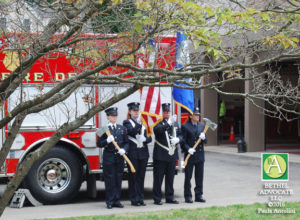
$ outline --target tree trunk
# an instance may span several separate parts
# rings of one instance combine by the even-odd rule
[[[14,122],[11,128],[3,145],[3,146],[0,151],[0,166],[2,166],[3,165],[11,147],[14,141],[17,134],[18,133],[24,119],[25,119],[26,115],[27,114],[21,114],[16,117]]]

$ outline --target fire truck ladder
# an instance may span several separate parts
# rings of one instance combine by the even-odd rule
[[[30,203],[34,206],[40,206],[43,204],[39,202],[32,196],[32,195],[28,189],[18,189],[14,194],[14,195],[11,201],[10,206],[12,208],[21,208],[25,205],[24,204],[26,197]]]

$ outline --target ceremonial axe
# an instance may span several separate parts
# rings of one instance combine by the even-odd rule
[[[96,133],[100,138],[104,133],[106,133],[107,136],[110,136],[111,134],[109,129],[108,126],[104,126],[104,127],[98,129]],[[129,159],[126,154],[121,155],[123,156],[123,157],[126,161],[129,166],[132,173],[135,173],[136,171],[134,167]],[[120,148],[114,139],[112,142],[115,147],[119,152]]]
[[[218,125],[207,118],[203,118],[203,119],[206,123],[203,133],[205,134],[207,132],[208,128],[211,128],[213,131],[216,130],[217,126]],[[199,137],[196,143],[194,144],[193,149],[195,150],[199,144],[200,142],[201,144],[202,139]],[[188,154],[184,162],[183,166],[186,166],[189,159],[191,155],[192,154]]]

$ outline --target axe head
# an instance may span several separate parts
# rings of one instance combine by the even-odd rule
[[[109,130],[108,126],[106,126],[99,128],[96,132],[96,134],[100,137],[105,133],[106,133],[107,130]]]
[[[218,125],[207,118],[203,118],[203,119],[206,123],[206,125],[208,125],[213,131],[216,130],[217,126]]]

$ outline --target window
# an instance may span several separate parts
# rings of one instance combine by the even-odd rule
[[[6,29],[7,27],[7,19],[5,17],[1,17],[0,20],[0,25],[1,29]]]
[[[26,31],[30,31],[30,29],[31,23],[29,19],[24,19],[23,22],[23,29]]]

